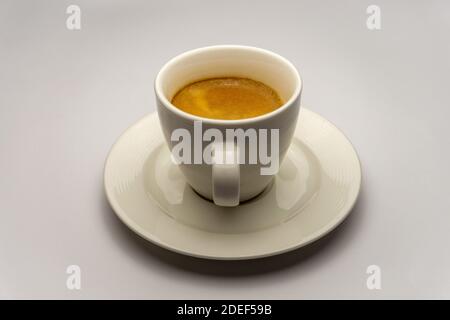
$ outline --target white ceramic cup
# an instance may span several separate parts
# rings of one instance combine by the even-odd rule
[[[174,130],[182,128],[188,130],[192,137],[196,134],[194,127],[195,121],[202,121],[202,135],[205,130],[212,128],[220,130],[225,135],[225,129],[270,129],[278,129],[279,136],[278,145],[278,157],[280,165],[289,147],[296,126],[299,111],[302,82],[298,72],[292,63],[275,53],[254,47],[231,45],[222,45],[200,48],[186,52],[175,57],[165,64],[157,75],[155,82],[155,89],[158,113],[162,129],[168,145],[171,151],[177,143],[171,139]],[[175,107],[171,102],[174,95],[183,87],[195,81],[217,77],[239,77],[248,78],[259,81],[273,88],[285,102],[283,106],[271,112],[252,118],[233,120],[222,120],[205,118],[187,113]],[[236,153],[240,151],[225,142],[226,149],[217,149],[213,155],[212,164],[203,163],[199,164],[179,164],[180,168],[187,181],[194,190],[205,198],[213,200],[215,204],[223,206],[235,206],[260,194],[272,180],[273,175],[261,175],[261,168],[265,166],[259,162],[255,164],[221,163],[214,158],[223,153],[236,159]],[[203,143],[200,147],[202,151],[207,147],[208,143]],[[195,153],[193,145],[191,153]]]

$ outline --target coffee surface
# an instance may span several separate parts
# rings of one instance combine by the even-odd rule
[[[172,104],[178,108],[188,113],[202,117],[216,119],[232,120],[250,118],[268,113],[280,107],[283,103],[277,92],[270,87],[261,82],[246,78],[230,77],[214,78],[197,81],[186,86],[176,93],[172,100]]]

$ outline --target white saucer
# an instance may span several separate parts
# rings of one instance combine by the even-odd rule
[[[104,176],[104,184],[107,197],[118,217],[132,230],[145,239],[164,248],[180,253],[203,258],[232,260],[258,258],[283,253],[306,245],[326,235],[343,221],[351,210],[358,196],[361,183],[361,169],[358,157],[350,142],[335,126],[320,116],[302,107],[299,120],[291,147],[273,183],[258,197],[233,208],[219,207],[197,195],[186,183],[179,169],[171,162],[169,150],[164,141],[156,112],[146,116],[126,131],[114,145],[106,161]]]

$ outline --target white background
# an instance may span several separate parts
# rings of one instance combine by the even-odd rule
[[[450,169],[449,140],[450,5],[448,1],[182,1],[2,1],[0,10],[0,298],[210,298],[450,298]],[[110,147],[125,129],[155,108],[152,84],[158,69],[170,58],[189,49],[214,44],[243,44],[266,48],[287,57],[298,67],[304,82],[303,104],[337,125],[350,139],[359,153],[363,168],[363,185],[361,197],[347,221],[325,240],[297,252],[262,260],[236,263],[203,261],[164,251],[139,239],[118,221],[106,201],[102,187],[103,164]],[[71,4],[80,5],[82,12],[82,30],[69,32],[66,27],[66,7]],[[82,268],[82,290],[70,292],[66,287],[66,267],[73,263]],[[366,288],[366,267],[372,264],[380,265],[382,272],[382,290],[372,292]],[[371,4],[380,5],[382,30],[372,32],[366,28],[366,7]]]

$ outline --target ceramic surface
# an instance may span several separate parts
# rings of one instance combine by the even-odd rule
[[[273,152],[279,163],[283,160],[290,145],[298,117],[302,86],[300,75],[292,63],[279,55],[264,49],[237,45],[218,45],[191,50],[175,57],[164,65],[155,80],[155,89],[157,108],[162,129],[167,143],[171,149],[180,142],[171,138],[174,132],[186,131],[190,137],[203,137],[208,128],[217,131],[225,138],[227,130],[244,129],[242,130],[254,129],[259,132],[265,129],[272,138],[272,128],[278,132],[277,144],[278,148]],[[170,102],[175,93],[185,85],[202,79],[228,76],[250,78],[264,83],[274,89],[285,102],[283,106],[271,112],[252,118],[233,120],[224,120],[204,118],[187,113],[173,106]],[[273,173],[263,175],[260,171],[268,168],[258,158],[256,163],[252,165],[235,164],[219,165],[214,160],[212,164],[190,162],[179,167],[188,182],[198,193],[222,206],[235,206],[261,193],[273,179]],[[200,146],[200,155],[205,151],[211,140],[200,145],[197,141],[191,144],[191,155],[197,154],[195,144]],[[233,159],[238,148],[232,147],[228,151],[229,157]],[[195,122],[200,120],[203,128],[195,130]],[[240,150],[236,153],[249,154],[248,144],[244,151]],[[213,150],[221,149],[214,140]],[[252,144],[254,150],[261,141]],[[266,142],[267,147],[271,143]]]

